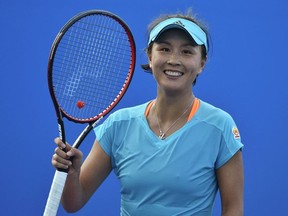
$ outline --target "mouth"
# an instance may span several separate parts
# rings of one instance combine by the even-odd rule
[[[172,77],[179,77],[183,75],[184,73],[177,71],[175,71],[165,70],[164,73],[169,76]]]

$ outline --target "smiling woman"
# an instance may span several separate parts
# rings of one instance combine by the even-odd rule
[[[148,46],[146,50],[148,56],[151,54],[152,42],[156,40],[163,32],[169,29],[179,29],[183,30],[186,34],[190,36],[192,40],[189,42],[195,45],[194,46],[198,45],[201,46],[201,51],[203,60],[207,60],[207,54],[209,50],[209,40],[208,33],[207,29],[196,20],[192,15],[190,11],[188,11],[187,15],[179,14],[170,15],[162,16],[155,20],[149,25],[148,29],[149,35],[148,42]],[[150,64],[143,64],[142,67],[146,72],[151,72]],[[195,86],[196,79],[193,84]]]
[[[201,56],[201,47],[195,44],[187,34],[183,30],[175,29],[169,29],[162,33],[159,37],[155,42],[152,48],[151,53],[149,56],[149,65],[155,78],[159,84],[162,82],[168,82],[172,85],[176,85],[175,88],[170,88],[170,94],[182,94],[182,96],[187,96],[191,95],[192,88],[192,84],[195,83],[196,78],[202,71],[205,65],[206,59]],[[158,85],[158,90],[165,90],[166,85]],[[164,80],[160,78],[164,76]]]
[[[148,64],[142,65],[145,70],[152,73],[157,83],[157,98],[135,107],[120,109],[109,116],[104,123],[95,129],[96,139],[91,151],[82,165],[82,154],[79,150],[68,146],[69,151],[65,153],[61,150],[62,142],[56,138],[56,143],[59,147],[53,157],[52,162],[56,168],[72,167],[73,172],[69,172],[62,199],[63,206],[69,211],[76,211],[82,207],[97,189],[113,169],[121,183],[121,215],[155,215],[159,216],[176,215],[192,215],[211,216],[216,193],[220,190],[223,215],[243,216],[243,180],[242,147],[241,138],[234,121],[228,113],[201,100],[194,95],[193,88],[197,77],[202,71],[205,66],[209,46],[207,31],[198,24],[190,13],[186,15],[178,14],[165,16],[158,19],[150,25],[147,49]]]
[[[161,139],[166,141],[166,148],[174,148],[169,151],[169,162],[174,161],[166,167],[170,172],[170,176],[164,177],[165,181],[177,182],[173,177],[173,173],[179,170],[173,166],[183,167],[188,165],[188,170],[177,174],[185,179],[194,179],[190,182],[186,182],[186,191],[193,190],[181,203],[189,203],[183,211],[190,215],[196,214],[211,215],[214,199],[219,186],[221,194],[223,215],[243,215],[243,168],[241,151],[242,146],[240,135],[236,137],[233,132],[237,127],[229,114],[195,97],[193,91],[197,76],[201,73],[205,65],[209,48],[208,33],[188,12],[188,15],[179,14],[163,16],[153,22],[148,29],[149,34],[147,52],[149,63],[141,66],[144,70],[152,73],[157,83],[157,99],[153,100],[147,107],[146,114],[150,129]],[[167,196],[163,206],[169,206],[169,201],[175,194],[171,193],[171,197]],[[179,202],[176,207],[182,206]]]

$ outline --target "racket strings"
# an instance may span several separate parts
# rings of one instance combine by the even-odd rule
[[[73,24],[63,36],[57,48],[54,59],[53,66],[53,82],[55,94],[59,105],[64,112],[76,119],[89,119],[95,117],[95,114],[100,115],[112,106],[117,99],[117,95],[121,95],[129,78],[131,70],[131,46],[129,38],[124,28],[115,20],[102,15],[95,15],[85,17]],[[85,106],[80,108],[76,106],[78,101],[84,102]]]

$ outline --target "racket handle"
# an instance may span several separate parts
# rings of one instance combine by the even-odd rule
[[[66,172],[62,172],[57,170],[55,173],[52,184],[50,190],[45,209],[43,216],[56,216],[62,195],[65,184],[67,178],[67,174]]]

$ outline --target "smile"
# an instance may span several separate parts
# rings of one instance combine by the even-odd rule
[[[165,74],[171,76],[175,77],[179,77],[183,75],[183,73],[176,71],[164,71]]]

